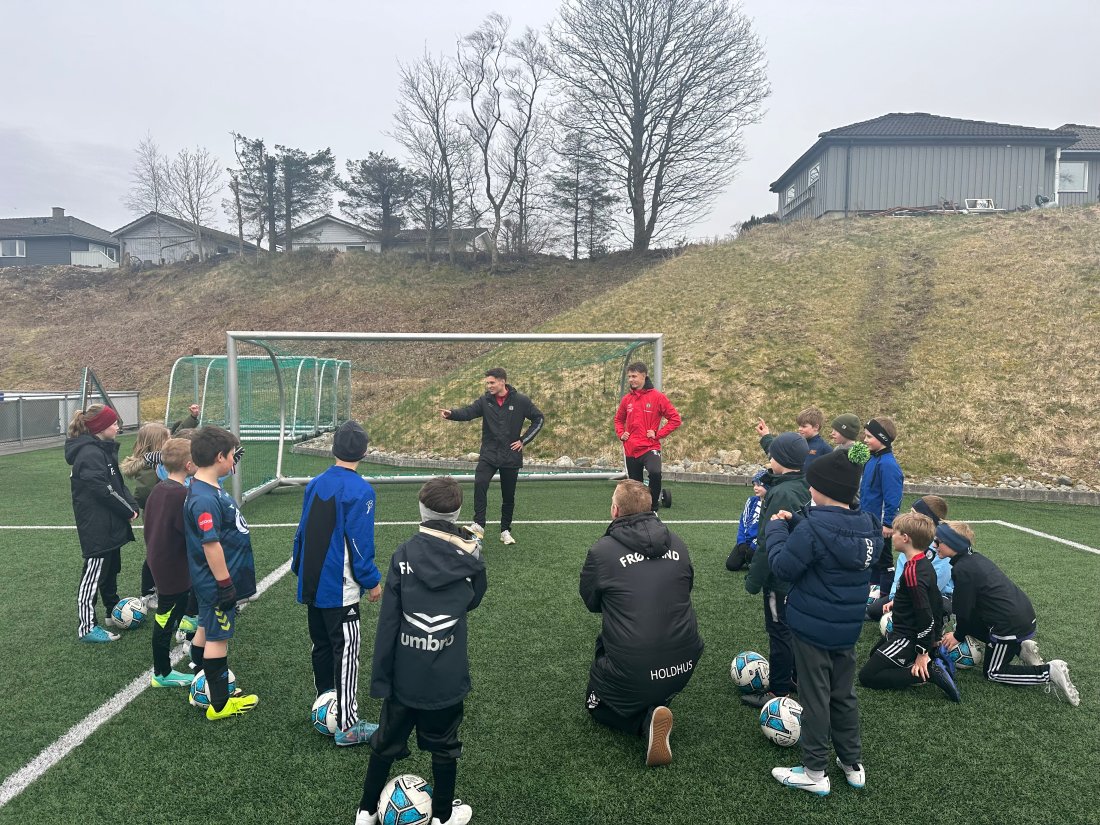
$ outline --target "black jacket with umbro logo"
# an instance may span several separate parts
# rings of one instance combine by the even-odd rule
[[[450,410],[450,421],[469,421],[475,418],[482,417],[482,439],[479,457],[494,467],[522,467],[523,453],[519,450],[512,450],[510,445],[519,439],[525,446],[531,442],[543,426],[544,416],[529,398],[507,384],[507,393],[502,404],[498,404],[496,397],[487,392],[465,407]],[[530,426],[523,432],[524,420],[531,420]]]

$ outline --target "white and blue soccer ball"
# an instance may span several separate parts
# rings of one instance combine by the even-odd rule
[[[118,626],[129,629],[137,627],[145,620],[147,613],[144,603],[140,598],[128,597],[120,600],[112,610],[112,617]]]
[[[881,595],[881,589],[879,585],[875,584],[870,586],[866,604],[869,606],[879,599]]]
[[[887,612],[882,615],[879,624],[881,636],[886,637],[889,633],[893,632],[893,627],[892,612]]]
[[[797,744],[800,739],[802,706],[795,700],[785,696],[773,698],[761,709],[760,718],[760,725],[765,737],[778,745],[785,747],[791,747]]]
[[[419,776],[406,774],[393,779],[384,787],[379,802],[378,811],[380,825],[429,825],[432,818],[432,789],[429,783]]]
[[[738,654],[731,663],[730,676],[742,693],[762,693],[768,689],[770,682],[770,666],[768,660],[759,653],[752,651],[745,651]]]
[[[206,675],[204,670],[200,670],[196,674],[191,684],[189,691],[189,701],[191,705],[198,707],[204,710],[210,706],[210,699]],[[236,688],[235,675],[231,669],[228,672],[228,690],[231,695]]]
[[[981,665],[984,657],[984,646],[972,637],[968,636],[959,641],[958,645],[949,651],[948,655],[958,668],[976,668]]]
[[[337,718],[337,694],[335,690],[329,690],[320,694],[313,703],[311,713],[311,722],[314,729],[320,733],[331,736],[335,735],[339,730]]]

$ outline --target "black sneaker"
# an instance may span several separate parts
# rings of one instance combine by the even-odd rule
[[[758,709],[762,709],[767,703],[777,696],[770,691],[761,693],[749,693],[741,696],[740,700],[742,704]]]
[[[930,681],[942,690],[950,700],[957,703],[961,702],[961,695],[958,687],[948,672],[939,661],[935,660],[930,663],[928,668]]]

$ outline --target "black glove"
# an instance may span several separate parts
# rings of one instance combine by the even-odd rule
[[[219,610],[226,612],[235,606],[238,600],[235,586],[231,579],[227,579],[226,583],[218,582],[217,589],[216,605]]]

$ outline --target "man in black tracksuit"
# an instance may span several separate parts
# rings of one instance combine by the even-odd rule
[[[444,476],[425,483],[419,495],[421,522],[418,532],[396,549],[390,560],[375,637],[370,695],[383,700],[378,729],[370,739],[371,754],[356,822],[375,822],[379,799],[393,762],[409,756],[408,738],[415,727],[419,749],[432,753],[433,815],[439,822],[455,825],[470,821],[470,805],[452,805],[462,744],[458,736],[466,696],[471,688],[467,647],[467,613],[479,605],[487,587],[485,566],[480,554],[480,541],[457,523],[462,501],[462,489],[452,477]]]
[[[544,417],[531,400],[506,382],[506,371],[500,368],[492,368],[485,372],[486,393],[467,406],[455,409],[441,409],[440,414],[445,420],[466,421],[482,417],[482,439],[479,459],[475,472],[474,503],[474,521],[469,528],[479,538],[483,537],[486,516],[488,487],[494,475],[499,472],[502,498],[501,515],[501,541],[508,545],[516,543],[510,532],[515,500],[515,490],[519,472],[523,462],[522,449],[531,442],[543,426]],[[526,432],[521,433],[524,419],[532,421]]]
[[[1044,664],[1035,645],[1036,617],[1032,604],[1026,594],[990,560],[972,548],[973,534],[968,525],[960,522],[943,522],[936,529],[934,545],[940,558],[950,558],[954,586],[953,603],[956,619],[954,630],[945,634],[942,642],[949,650],[967,635],[985,643],[984,674],[987,679],[1006,684],[1022,685],[1052,683],[1060,696],[1074,706],[1079,705],[1080,693],[1070,680],[1067,662],[1057,659]],[[1020,665],[1009,664],[1017,655],[1025,662]]]
[[[646,763],[651,766],[668,764],[672,759],[668,740],[673,719],[667,703],[686,686],[704,650],[690,596],[693,584],[693,569],[684,542],[667,528],[653,512],[649,490],[639,481],[627,480],[617,485],[612,501],[612,522],[603,537],[590,548],[580,576],[580,594],[589,611],[602,613],[602,629],[596,641],[595,657],[590,669],[586,706],[595,721],[633,734],[648,735]]]

